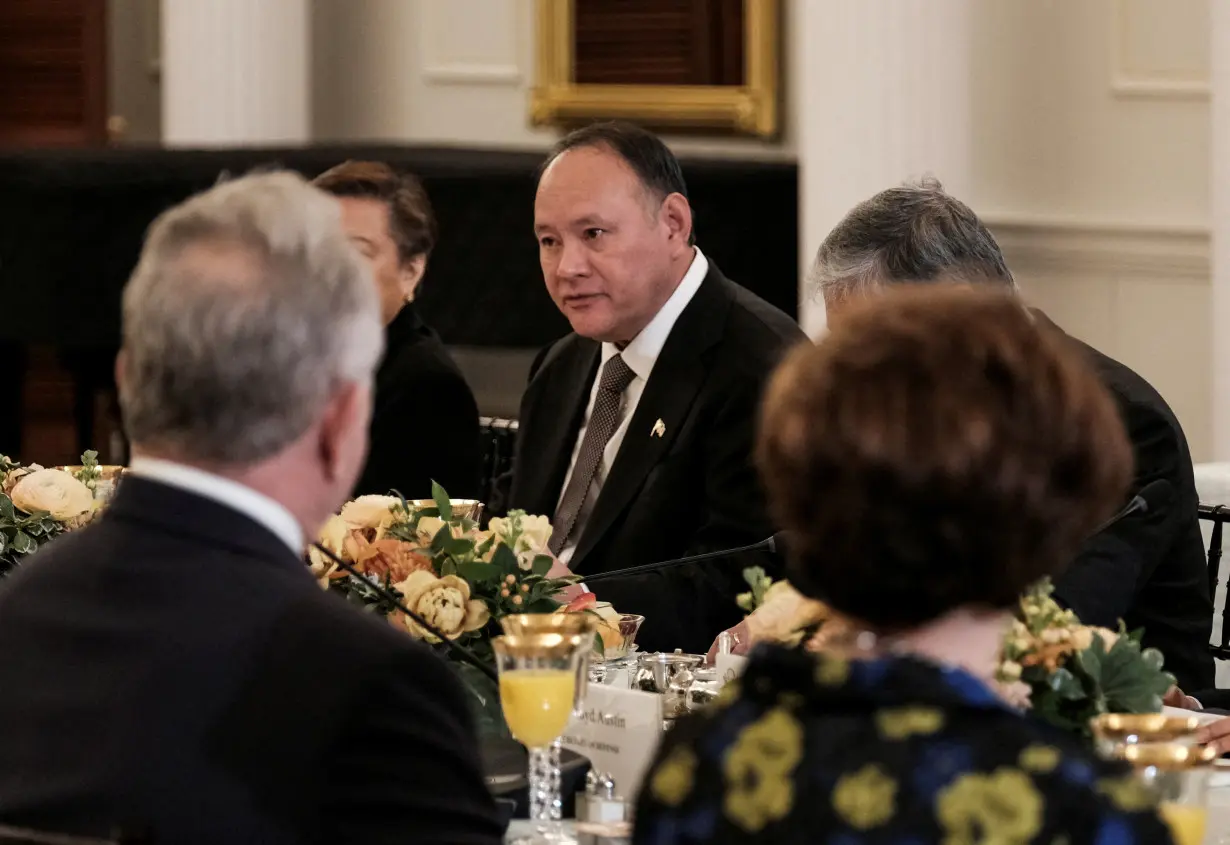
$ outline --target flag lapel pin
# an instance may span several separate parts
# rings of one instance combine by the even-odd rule
[[[651,435],[659,438],[664,436],[666,430],[665,425],[662,419],[658,419],[652,428]]]

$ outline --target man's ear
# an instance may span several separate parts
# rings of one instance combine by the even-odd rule
[[[669,194],[663,201],[659,213],[660,218],[667,227],[669,235],[672,241],[677,243],[681,250],[689,246],[688,242],[692,233],[693,219],[690,205],[685,197],[677,192]]]
[[[361,437],[360,443],[366,444],[370,410],[370,390],[354,382],[347,381],[338,385],[327,402],[320,419],[317,442],[318,454],[326,479],[330,481],[336,480],[349,469],[347,452],[356,436]],[[356,428],[363,430],[356,434]]]
[[[407,302],[413,299],[425,273],[427,256],[420,254],[401,264],[399,270],[399,281],[404,298]]]

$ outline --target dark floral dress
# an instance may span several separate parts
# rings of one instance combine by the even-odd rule
[[[968,673],[903,656],[860,662],[771,647],[757,650],[740,681],[728,685],[711,709],[682,720],[669,732],[646,778],[636,811],[634,843],[646,845],[681,843],[821,843],[825,845],[873,845],[877,843],[965,845],[1024,845],[1168,845],[1172,840],[1145,790],[1126,769],[1098,760],[1080,740],[1023,716],[1005,706],[987,686]]]

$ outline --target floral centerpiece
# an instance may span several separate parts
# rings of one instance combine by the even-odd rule
[[[96,494],[101,473],[95,451],[87,451],[82,456],[82,465],[74,471],[61,468],[45,468],[37,464],[24,465],[0,454],[0,577],[4,576],[47,541],[64,532],[79,529],[93,520],[100,512],[104,503]]]
[[[376,583],[398,594],[402,602],[446,636],[486,660],[493,660],[490,640],[501,633],[499,619],[511,614],[550,613],[565,609],[554,596],[580,580],[578,576],[547,577],[554,561],[546,548],[553,529],[547,517],[513,510],[504,518],[492,518],[486,530],[455,505],[443,488],[434,484],[431,504],[423,508],[399,496],[365,495],[348,503],[322,527],[319,543],[361,572],[361,579],[346,572],[314,548],[310,550],[308,563],[323,588],[333,590],[415,637],[436,644],[439,640],[371,588]],[[454,663],[477,698],[480,721],[485,729],[502,726],[497,691],[487,678],[467,664]]]
[[[1131,634],[1082,624],[1072,611],[1063,609],[1052,597],[1053,586],[1045,579],[1022,596],[1016,617],[1006,632],[994,681],[1005,700],[1060,728],[1088,736],[1090,719],[1103,713],[1149,713],[1162,711],[1162,698],[1174,683],[1174,677],[1163,671],[1163,656],[1158,650],[1141,648],[1139,631]],[[771,641],[820,650],[854,628],[822,603],[802,596],[786,582],[772,582],[759,567],[743,572],[750,589],[737,598],[749,615],[746,620],[753,641]]]

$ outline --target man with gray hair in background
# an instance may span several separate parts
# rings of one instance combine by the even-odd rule
[[[365,459],[373,373],[381,352],[381,322],[375,285],[342,231],[337,202],[289,172],[270,172],[226,182],[166,212],[152,226],[123,301],[123,347],[116,367],[121,407],[134,458],[110,506],[95,524],[44,547],[2,584],[0,599],[0,824],[96,837],[120,828],[158,842],[199,843],[402,842],[499,843],[504,831],[483,780],[463,692],[448,668],[422,645],[320,589],[302,559],[306,541],[345,500]]]
[[[1202,690],[1213,686],[1214,666],[1208,647],[1213,611],[1197,510],[1198,499],[1187,441],[1178,420],[1159,393],[1135,371],[1072,338],[1087,355],[1115,399],[1134,448],[1136,467],[1132,495],[1154,480],[1165,479],[1173,492],[1089,539],[1082,552],[1055,584],[1055,597],[1087,623],[1117,629],[1121,618],[1130,630],[1144,628],[1144,645],[1158,648],[1165,655],[1165,666],[1185,689]],[[829,322],[839,321],[845,304],[893,284],[959,283],[1000,285],[1016,290],[1015,281],[993,236],[966,205],[945,193],[937,181],[926,181],[887,190],[856,206],[826,237],[810,271],[807,285],[823,297]],[[1059,330],[1039,311],[1034,318]],[[1056,472],[1080,469],[1057,467]]]

